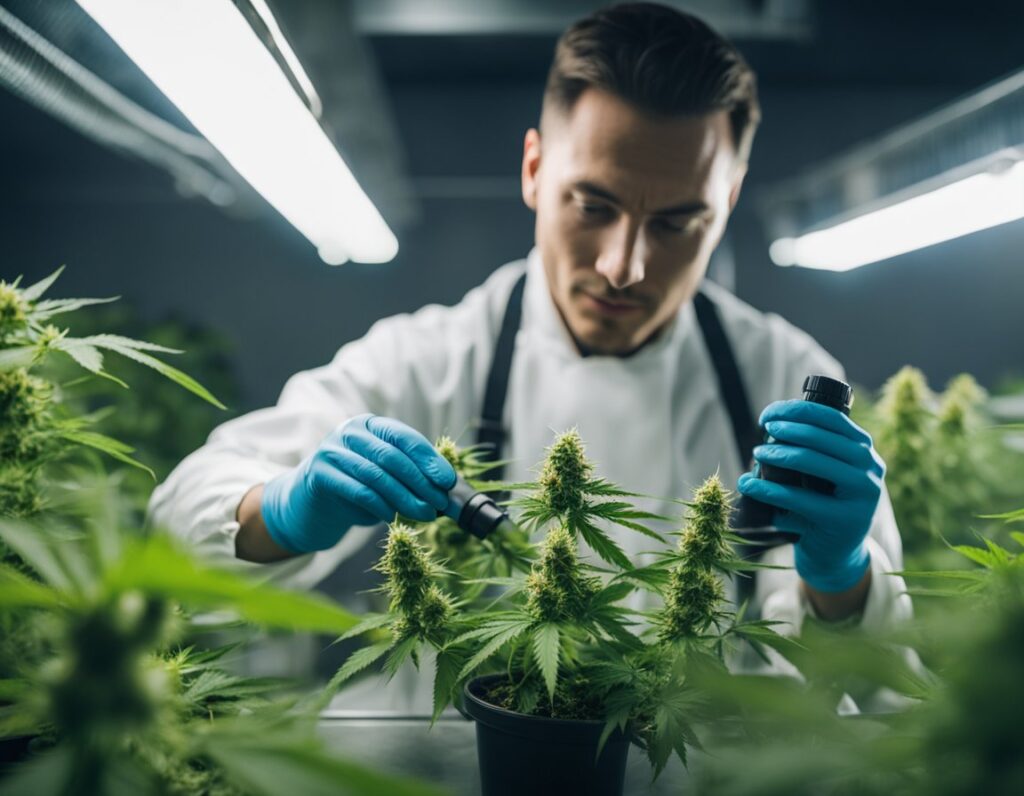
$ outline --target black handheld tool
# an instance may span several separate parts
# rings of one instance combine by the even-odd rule
[[[516,531],[518,527],[510,519],[505,511],[488,495],[476,490],[459,475],[455,485],[449,492],[449,503],[443,514],[455,520],[461,529],[482,540],[495,531],[504,530]]]
[[[769,545],[799,542],[800,534],[779,530],[773,524],[775,508],[746,496],[741,496],[731,522],[735,534],[748,543]],[[822,375],[810,375],[804,380],[802,396],[804,400],[829,406],[849,416],[853,400],[853,389],[844,382]],[[825,494],[833,494],[835,485],[825,480],[777,466],[761,465],[759,477],[779,483],[807,488]],[[765,442],[774,442],[773,438],[766,434]]]

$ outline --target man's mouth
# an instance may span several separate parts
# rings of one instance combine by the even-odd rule
[[[643,305],[637,302],[597,295],[584,291],[580,291],[584,306],[599,313],[617,316],[626,315],[641,310]]]

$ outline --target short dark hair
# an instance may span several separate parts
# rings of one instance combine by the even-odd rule
[[[553,109],[567,114],[587,87],[604,90],[647,112],[661,116],[698,115],[728,110],[735,150],[746,161],[760,117],[755,74],[736,48],[699,18],[657,3],[638,2],[610,6],[574,23],[559,37],[544,94],[544,114]]]

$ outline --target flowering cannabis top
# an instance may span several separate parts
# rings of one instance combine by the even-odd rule
[[[582,441],[575,429],[558,436],[550,448],[539,478],[540,492],[540,500],[546,504],[552,514],[563,516],[577,514],[584,506],[585,487],[593,472],[593,466],[585,457]]]
[[[452,613],[453,607],[451,598],[432,582],[436,569],[408,526],[395,522],[391,527],[384,555],[376,568],[386,576],[386,582],[384,588],[390,597],[390,611],[397,615],[393,630],[397,638],[417,637],[424,639],[444,629]]]
[[[665,605],[660,618],[660,637],[668,641],[698,637],[721,617],[721,607],[724,600],[724,589],[718,575],[735,556],[727,544],[728,521],[730,508],[726,493],[718,476],[712,476],[697,491],[688,513],[687,522],[679,541],[679,563],[670,570],[669,579],[664,597]]]

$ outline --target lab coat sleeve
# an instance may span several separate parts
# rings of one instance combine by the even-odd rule
[[[204,446],[187,457],[153,493],[149,506],[150,523],[167,529],[208,560],[293,586],[307,589],[334,570],[338,563],[372,535],[372,528],[352,528],[335,548],[270,564],[255,564],[235,559],[236,510],[244,494],[304,460],[331,431],[351,417],[367,412],[400,419],[432,439],[443,432],[457,436],[467,424],[478,376],[476,365],[490,344],[491,326],[485,317],[491,303],[484,288],[476,288],[455,308],[428,306],[414,314],[396,316],[379,321],[366,336],[342,347],[329,365],[296,374],[288,380],[275,406],[255,411],[216,427]]]

